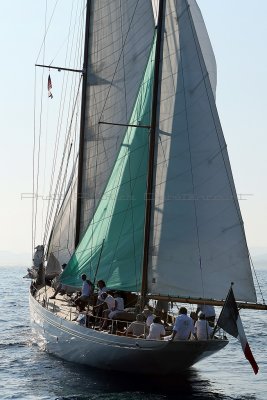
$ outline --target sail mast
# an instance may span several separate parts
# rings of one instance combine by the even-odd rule
[[[155,58],[154,77],[153,88],[152,103],[151,122],[150,135],[149,150],[148,173],[147,181],[146,204],[145,227],[144,243],[143,260],[142,281],[141,292],[141,298],[142,306],[144,306],[147,289],[147,276],[149,256],[149,250],[150,232],[151,220],[152,198],[153,183],[154,167],[154,159],[156,139],[157,108],[158,101],[159,87],[160,64],[161,52],[162,23],[163,21],[163,10],[164,0],[159,0],[157,31]]]
[[[85,35],[84,48],[83,71],[82,99],[81,106],[80,130],[79,151],[78,173],[77,194],[76,224],[75,241],[75,248],[78,244],[80,239],[80,228],[81,212],[82,190],[82,182],[84,154],[84,143],[85,125],[86,103],[86,97],[87,75],[88,64],[89,42],[89,35],[90,13],[90,0],[87,1],[86,12]]]

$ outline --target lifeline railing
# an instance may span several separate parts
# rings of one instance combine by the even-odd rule
[[[108,333],[115,335],[122,336],[126,335],[126,336],[138,338],[146,338],[148,333],[146,324],[144,323],[144,333],[138,336],[126,334],[127,329],[133,321],[127,321],[119,319],[110,319],[106,317],[101,317],[97,315],[93,315],[89,310],[83,311],[77,315],[77,311],[73,312],[73,306],[69,305],[69,310],[66,310],[66,314],[61,307],[60,312],[64,319],[75,322],[78,318],[80,314],[84,314],[85,319],[85,323],[80,323],[80,325],[90,329],[97,330],[97,331],[101,330],[101,323],[105,324],[106,323],[108,327],[107,329],[103,329],[103,331],[108,331]],[[56,301],[50,302],[47,296],[47,291],[45,287],[45,292],[41,293],[39,290],[37,301],[45,308],[49,309],[49,306],[52,312],[57,313],[56,306]],[[216,332],[216,336],[209,340],[223,339],[226,339],[225,332],[220,328]],[[117,328],[120,323],[124,327],[124,331],[119,331]],[[87,318],[91,318],[91,322],[87,322]],[[72,319],[72,315],[76,315],[74,319]]]

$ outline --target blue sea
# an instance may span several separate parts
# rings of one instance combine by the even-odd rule
[[[187,372],[178,376],[161,379],[110,373],[87,368],[58,359],[40,350],[37,345],[31,331],[28,304],[28,289],[30,282],[22,278],[26,273],[26,268],[19,267],[0,267],[0,357],[0,400],[14,399],[27,400],[100,400],[104,399],[133,400],[163,400],[167,399],[198,400],[233,400],[267,400],[267,311],[241,310],[241,317],[252,351],[260,369],[259,374],[255,376],[251,367],[244,357],[239,342],[233,338],[227,347],[212,357],[197,364]],[[267,301],[267,270],[259,270],[258,275],[264,295]]]

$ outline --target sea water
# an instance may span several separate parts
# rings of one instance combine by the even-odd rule
[[[124,375],[120,373],[109,373],[70,363],[45,353],[39,349],[31,332],[28,302],[28,289],[30,282],[22,277],[26,274],[26,268],[7,267],[0,267],[0,400],[12,399],[31,400],[84,400],[88,399],[97,400],[103,399],[134,400],[163,400],[167,399],[196,400],[212,399],[221,400],[267,400],[267,311],[241,310],[241,317],[252,351],[260,369],[256,377],[250,365],[244,357],[239,343],[235,338],[230,338],[230,343],[226,348],[209,358],[198,363],[187,372],[178,376],[161,379]],[[259,270],[258,275],[263,290],[263,294],[267,299],[267,270]],[[168,362],[168,358],[162,362]]]

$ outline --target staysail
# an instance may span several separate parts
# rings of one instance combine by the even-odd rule
[[[224,138],[216,108],[213,89],[192,16],[195,2],[183,0],[170,0],[165,2],[164,31],[162,42],[162,52],[160,94],[158,109],[158,121],[157,142],[154,183],[154,197],[150,249],[150,259],[148,271],[148,291],[154,294],[186,297],[224,299],[231,282],[235,282],[235,292],[238,300],[249,301],[256,301],[255,291],[249,261],[245,235]]]

